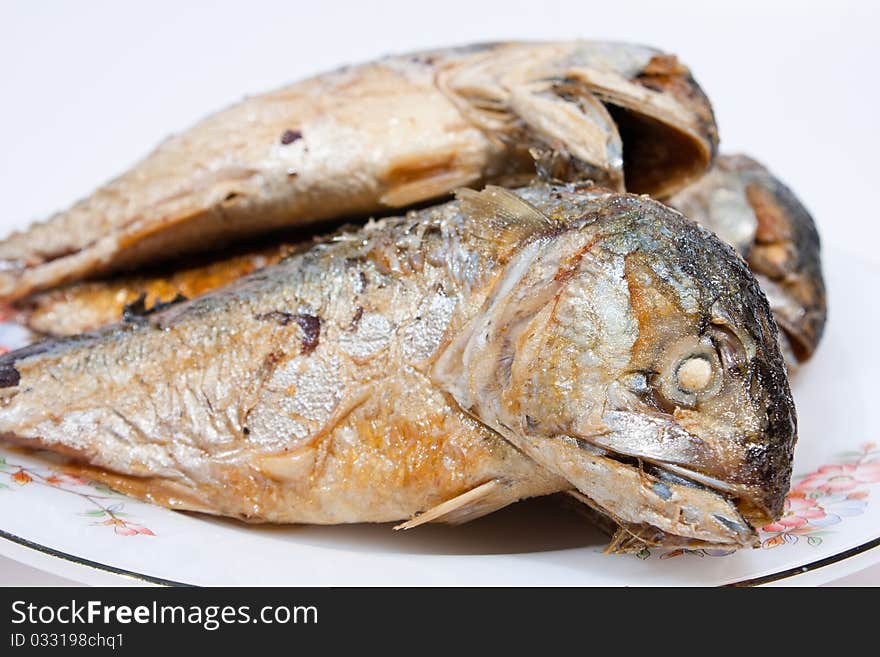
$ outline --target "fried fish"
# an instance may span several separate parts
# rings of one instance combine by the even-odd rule
[[[569,490],[621,527],[613,546],[628,550],[646,545],[739,547],[755,545],[756,528],[779,517],[789,483],[797,420],[767,299],[741,258],[717,237],[651,198],[605,191],[585,184],[535,185],[511,192],[498,187],[460,191],[458,200],[341,232],[216,291],[83,335],[40,342],[0,357],[0,436],[18,443],[71,455],[89,475],[125,492],[163,505],[266,522],[324,523],[405,521],[405,528],[429,521],[462,522],[530,496]]]
[[[70,208],[0,242],[0,299],[8,301],[62,284],[150,264],[194,251],[210,251],[249,235],[341,217],[383,213],[448,195],[454,189],[493,181],[508,185],[538,175],[569,180],[591,179],[617,189],[667,196],[698,177],[710,166],[718,141],[710,104],[686,68],[673,56],[648,48],[629,44],[576,41],[561,43],[511,43],[487,44],[393,57],[328,73],[240,102],[167,139],[138,164]]]

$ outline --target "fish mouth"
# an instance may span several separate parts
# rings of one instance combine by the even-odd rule
[[[596,511],[613,519],[618,529],[610,548],[619,551],[638,551],[642,547],[736,549],[758,545],[757,529],[773,521],[781,514],[781,500],[788,487],[788,477],[761,479],[762,474],[773,468],[755,461],[772,456],[772,449],[756,454],[754,437],[701,437],[681,426],[670,412],[625,410],[606,410],[603,419],[606,430],[560,439],[577,450],[578,456],[568,455],[564,460],[581,462],[584,471],[580,473],[571,468],[565,473],[578,490],[571,495]],[[596,468],[595,461],[601,461],[606,469],[614,472],[615,483],[606,485],[590,471]],[[776,490],[783,481],[785,491]],[[613,488],[614,495],[607,495],[609,488]],[[631,500],[639,501],[636,509]]]
[[[668,465],[660,465],[615,451],[601,448],[589,441],[568,436],[559,436],[534,443],[535,447],[526,451],[567,479],[575,489],[571,494],[596,512],[613,521],[617,530],[609,548],[613,551],[636,552],[646,547],[697,549],[706,548],[729,550],[756,547],[759,543],[755,527],[739,507],[734,497],[692,477],[688,471],[678,474]]]
[[[754,526],[759,527],[774,521],[781,515],[783,498],[788,489],[789,479],[784,468],[779,471],[775,452],[769,445],[794,442],[786,434],[781,441],[775,433],[771,436],[763,433],[740,432],[730,429],[717,432],[693,432],[679,423],[675,413],[611,410],[606,412],[603,419],[610,431],[583,437],[584,441],[621,457],[651,464],[656,471],[662,471],[722,495],[734,502],[742,515]],[[769,471],[781,476],[766,476]],[[769,426],[776,432],[781,427]]]

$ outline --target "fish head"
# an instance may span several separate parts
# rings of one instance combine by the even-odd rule
[[[745,544],[753,535],[752,529],[779,517],[789,484],[793,449],[796,438],[796,416],[769,306],[755,279],[737,253],[713,235],[656,201],[632,195],[606,194],[581,203],[576,219],[521,248],[495,285],[482,313],[451,348],[461,371],[452,392],[466,408],[532,456],[569,477],[578,489],[590,497],[596,480],[592,468],[600,457],[639,473],[634,480],[623,470],[609,478],[607,499],[639,498],[643,481],[674,481],[709,491],[732,505],[730,512],[710,514],[737,528],[731,542]],[[615,517],[640,518],[599,504]],[[449,361],[439,361],[449,380]]]
[[[706,485],[737,499],[740,512],[757,527],[780,516],[790,477],[793,448],[796,438],[796,414],[773,319],[765,296],[740,258],[731,250],[689,222],[678,222],[676,239],[652,253],[645,246],[624,256],[623,268],[631,316],[638,330],[628,361],[607,387],[598,435],[591,441],[605,449],[649,462],[669,472]]]

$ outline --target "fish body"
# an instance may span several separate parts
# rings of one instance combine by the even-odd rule
[[[704,226],[735,247],[749,265],[768,297],[792,364],[806,360],[813,354],[823,334],[827,313],[826,293],[822,271],[819,235],[811,215],[789,188],[759,163],[745,155],[726,155],[718,158],[712,170],[699,180],[671,197],[667,202]]]
[[[62,452],[76,458],[93,475],[126,492],[170,506],[260,521],[326,523],[431,519],[460,522],[526,497],[571,489],[623,529],[616,546],[633,550],[644,544],[741,547],[755,544],[754,528],[779,517],[790,476],[797,422],[767,301],[741,259],[717,238],[655,201],[580,184],[460,192],[458,200],[343,232],[214,292],[84,335],[45,341],[0,357],[0,435],[15,442]]]
[[[391,57],[321,75],[240,102],[165,140],[141,162],[70,208],[0,242],[0,299],[11,300],[66,283],[150,264],[195,251],[209,251],[249,235],[341,217],[380,213],[445,196],[458,187],[519,180],[539,174],[566,179],[592,179],[614,187],[667,196],[699,176],[711,163],[718,140],[710,105],[688,70],[671,55],[633,44],[580,42],[488,44]]]

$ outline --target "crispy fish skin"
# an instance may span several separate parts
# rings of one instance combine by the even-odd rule
[[[15,304],[7,315],[39,334],[57,336],[71,335],[94,330],[104,325],[120,321],[127,310],[139,302],[147,312],[182,298],[189,299],[231,283],[259,269],[277,262],[308,244],[282,243],[231,256],[224,256],[213,261],[175,271],[119,276],[103,281],[88,281],[64,286],[31,296]]]
[[[790,189],[759,163],[745,155],[722,155],[716,161],[712,170],[701,179],[670,198],[668,203],[714,232],[734,247],[747,262],[767,295],[776,320],[792,352],[792,363],[805,361],[812,356],[823,334],[827,313],[825,285],[822,273],[819,235],[811,215]]]
[[[527,496],[576,488],[588,503],[616,521],[631,539],[626,545],[754,546],[756,527],[779,516],[788,486],[796,431],[795,413],[767,302],[742,260],[716,237],[649,198],[601,192],[583,185],[537,185],[512,192],[497,188],[462,194],[460,200],[369,224],[355,233],[342,233],[213,293],[89,334],[35,344],[0,358],[0,435],[12,441],[71,454],[119,489],[169,506],[271,522],[332,523],[405,519],[460,498],[468,504],[437,520],[465,520]]]
[[[643,46],[578,41],[565,43],[509,43],[482,45],[393,57],[315,77],[272,92],[249,98],[166,140],[141,162],[72,207],[0,242],[0,299],[14,300],[44,289],[122,269],[130,269],[193,251],[208,251],[247,235],[344,216],[385,212],[446,195],[458,187],[533,176],[535,172],[566,179],[592,179],[620,188],[625,174],[628,190],[668,195],[700,175],[711,163],[718,140],[709,102],[687,70],[674,57]]]

